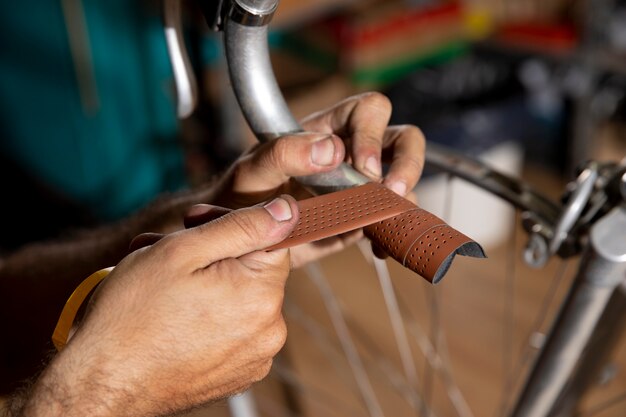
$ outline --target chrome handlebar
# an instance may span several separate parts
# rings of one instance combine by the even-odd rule
[[[210,26],[224,31],[224,40],[226,56],[232,86],[242,111],[248,123],[258,139],[263,142],[288,134],[302,131],[301,127],[295,119],[285,101],[274,75],[271,64],[267,39],[267,27],[278,5],[279,0],[224,0],[216,4],[217,10],[204,11]],[[172,67],[176,84],[178,115],[182,118],[189,117],[197,103],[198,92],[194,74],[191,68],[182,35],[182,24],[179,0],[165,0],[166,39],[172,62]],[[346,163],[342,164],[332,172],[295,178],[303,185],[316,194],[323,194],[367,183],[369,179]]]

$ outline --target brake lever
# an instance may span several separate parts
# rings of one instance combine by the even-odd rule
[[[182,26],[181,0],[164,0],[163,5],[164,27],[166,42],[174,77],[177,98],[176,102],[178,118],[184,119],[190,116],[196,108],[199,95],[197,82],[184,41]]]
[[[174,77],[176,92],[176,100],[177,114],[180,119],[184,119],[190,116],[197,106],[199,94],[198,85],[184,40],[182,14],[182,0],[163,0],[163,8],[164,28],[167,48]],[[226,12],[230,7],[230,0],[215,0],[213,1],[197,1],[210,30],[217,32],[223,30],[223,24]]]

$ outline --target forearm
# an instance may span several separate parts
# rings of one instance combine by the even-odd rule
[[[14,394],[9,401],[9,405],[2,417],[37,417],[41,416],[50,417],[97,416],[101,417],[116,416],[130,416],[139,415],[131,411],[133,406],[139,402],[140,398],[133,398],[124,387],[115,383],[114,376],[106,370],[106,361],[104,357],[83,355],[84,352],[74,352],[64,351],[55,358],[34,384]]]

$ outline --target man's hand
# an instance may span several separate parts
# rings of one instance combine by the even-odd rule
[[[234,211],[210,222],[165,236],[153,245],[136,250],[119,263],[97,290],[82,323],[66,347],[53,361],[38,381],[26,406],[24,415],[69,416],[132,416],[159,415],[179,411],[241,391],[268,374],[274,356],[285,343],[286,330],[281,311],[285,283],[289,269],[288,250],[262,251],[287,237],[297,222],[298,213],[294,200],[287,195],[265,205]]]
[[[400,195],[407,196],[415,186],[422,172],[425,143],[421,131],[414,126],[388,126],[391,113],[391,104],[386,97],[378,93],[366,93],[348,98],[332,107],[309,116],[302,121],[302,126],[309,132],[285,137],[258,146],[238,160],[233,166],[220,185],[215,204],[233,208],[251,205],[281,193],[287,193],[299,197],[306,197],[306,192],[291,181],[291,177],[309,175],[333,170],[344,160],[350,163],[359,171],[375,181],[380,181]],[[363,236],[361,231],[310,244],[302,245],[292,249],[292,265],[297,268],[307,262],[340,250]],[[382,162],[389,162],[389,167],[383,179]],[[198,223],[197,217],[192,223]]]

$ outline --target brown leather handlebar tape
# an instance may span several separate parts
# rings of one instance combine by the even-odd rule
[[[369,183],[364,185],[303,200],[298,202],[300,217],[299,221],[289,237],[280,243],[267,249],[279,249],[319,240],[365,227],[365,235],[398,262],[433,283],[439,282],[448,270],[455,255],[485,257],[483,250],[476,242],[446,224],[443,220],[424,210],[378,183]]]
[[[393,258],[404,266],[420,275],[430,282],[435,283],[439,282],[448,270],[455,255],[460,255],[484,258],[485,254],[481,247],[470,238],[451,227],[438,217],[414,205],[414,208],[402,214],[365,227],[365,235]]]
[[[319,240],[358,229],[403,213],[415,207],[411,202],[399,196],[382,185],[375,183],[370,183],[363,185],[298,201],[300,217],[298,223],[288,238],[269,249],[284,248]]]

